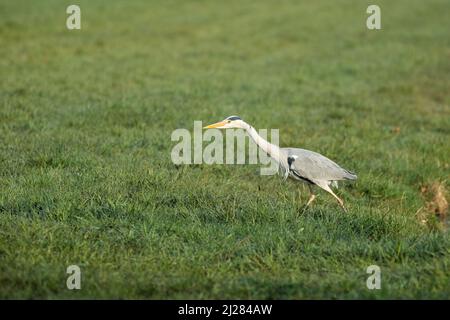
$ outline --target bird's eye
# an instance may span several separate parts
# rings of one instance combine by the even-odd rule
[[[232,121],[230,120],[226,121],[229,123]]]

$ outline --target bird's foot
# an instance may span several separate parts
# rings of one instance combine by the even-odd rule
[[[344,205],[343,201],[340,201],[339,204],[341,208],[342,208],[345,213],[348,213],[348,211]]]
[[[309,199],[307,203],[306,202],[306,207],[307,207],[315,200],[316,196],[317,195],[311,194]]]

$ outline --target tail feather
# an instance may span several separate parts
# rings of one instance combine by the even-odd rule
[[[350,180],[355,180],[357,179],[357,175],[353,172],[346,170],[345,169],[345,173],[346,173],[344,177],[345,179]]]

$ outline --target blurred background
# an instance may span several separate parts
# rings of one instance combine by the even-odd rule
[[[76,1],[81,9],[81,30],[66,29],[68,1],[0,1],[0,257],[0,297],[279,298],[350,298],[449,297],[448,270],[450,241],[447,230],[450,114],[450,1],[444,0],[418,1],[137,1]],[[299,210],[308,193],[296,184],[283,185],[278,177],[260,177],[258,166],[174,166],[170,160],[171,132],[178,128],[192,129],[194,120],[212,123],[235,113],[257,128],[280,128],[280,145],[316,150],[358,174],[358,184],[347,186],[340,193],[350,205],[350,213],[344,217],[326,194],[320,196],[314,211],[302,214]],[[377,294],[365,288],[365,267],[378,262],[386,271],[386,286]],[[65,267],[77,263],[85,274],[82,291],[74,292],[65,289]],[[381,30],[366,29],[367,8],[372,3],[381,7]]]

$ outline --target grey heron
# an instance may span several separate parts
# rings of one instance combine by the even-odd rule
[[[308,150],[297,148],[281,148],[269,142],[260,136],[254,128],[237,116],[231,116],[219,122],[203,127],[207,129],[215,128],[222,129],[237,128],[244,129],[257,145],[266,153],[279,164],[280,168],[284,170],[286,180],[289,177],[295,180],[303,182],[307,184],[310,192],[310,196],[306,206],[310,205],[316,197],[313,186],[317,186],[331,194],[338,202],[345,212],[346,211],[343,200],[338,197],[330,187],[337,187],[337,182],[344,180],[356,180],[358,175],[345,169],[326,157],[318,153]]]

